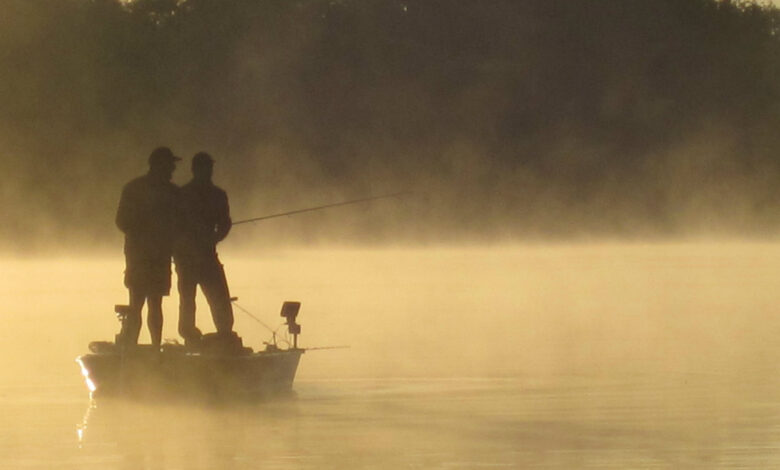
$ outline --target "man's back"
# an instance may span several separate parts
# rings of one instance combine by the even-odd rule
[[[153,257],[160,256],[170,256],[177,223],[178,189],[172,182],[156,180],[149,175],[145,175],[134,179],[125,185],[122,192],[116,219],[116,224],[125,234],[125,252]]]
[[[230,230],[231,224],[227,194],[222,189],[207,181],[200,181],[192,180],[180,189],[180,202],[182,227],[176,246],[177,261],[195,261],[202,257],[213,257],[216,252],[216,244],[224,238]]]

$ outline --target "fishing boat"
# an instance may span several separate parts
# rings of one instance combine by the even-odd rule
[[[144,397],[150,395],[166,395],[177,397],[247,398],[290,393],[300,359],[306,349],[298,347],[297,338],[302,329],[296,321],[301,302],[283,302],[281,316],[285,318],[288,331],[293,341],[285,348],[278,345],[274,334],[272,342],[266,343],[263,350],[255,351],[243,345],[241,339],[236,335],[228,342],[214,334],[205,335],[197,347],[175,343],[167,343],[158,348],[151,345],[138,345],[124,347],[116,342],[98,341],[89,344],[90,353],[78,357],[76,361],[79,365],[87,387],[92,396],[113,396]],[[123,322],[126,306],[116,306],[115,311]]]
[[[301,302],[287,301],[282,304],[281,314],[292,338],[285,349],[277,344],[275,329],[272,341],[258,352],[244,346],[237,334],[227,339],[214,334],[206,335],[195,345],[167,343],[159,347],[148,345],[123,346],[120,342],[95,341],[89,344],[90,353],[80,356],[76,360],[92,396],[120,395],[125,396],[145,396],[151,394],[171,394],[175,397],[202,395],[229,398],[251,397],[291,392],[301,355],[307,350],[326,349],[338,349],[345,346],[305,348],[299,348],[296,342],[302,328],[296,322]],[[398,197],[407,192],[363,198],[261,216],[232,222],[233,226],[353,204]],[[122,323],[126,320],[129,307],[125,305],[116,305],[115,312]],[[238,307],[257,321],[262,322],[244,309]]]

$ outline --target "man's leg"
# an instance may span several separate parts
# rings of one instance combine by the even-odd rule
[[[208,302],[217,332],[226,334],[231,332],[234,320],[229,291],[223,267],[216,259],[203,274],[201,281],[201,287]]]
[[[178,279],[177,284],[179,295],[179,309],[178,332],[187,342],[191,342],[199,340],[202,334],[200,330],[196,327],[196,304],[195,300],[197,283],[194,274],[186,269],[182,269],[177,266],[177,275]]]
[[[161,339],[163,322],[162,307],[162,296],[155,294],[147,296],[147,306],[148,310],[147,317],[147,325],[150,333],[152,345],[159,347],[161,344]]]

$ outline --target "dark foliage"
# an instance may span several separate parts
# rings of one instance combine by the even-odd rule
[[[334,236],[369,237],[549,235],[666,235],[720,231],[741,234],[776,234],[780,145],[780,17],[778,10],[748,2],[704,0],[491,0],[185,0],[137,0],[128,4],[110,0],[6,0],[0,26],[0,162],[5,223],[0,238],[33,240],[48,234],[108,234],[121,183],[143,170],[144,157],[155,145],[168,144],[184,156],[206,149],[219,158],[218,174],[232,195],[235,215],[251,216],[266,210],[287,209],[401,188],[418,189],[418,197],[389,219],[379,212],[365,211],[349,230],[335,227]],[[300,221],[301,232],[317,233],[326,219],[315,217]]]

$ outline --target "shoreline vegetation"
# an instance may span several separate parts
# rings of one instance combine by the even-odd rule
[[[32,250],[52,245],[80,246],[110,244],[118,236],[112,221],[123,181],[145,171],[146,156],[156,145],[168,145],[185,158],[206,149],[219,161],[218,183],[228,191],[235,220],[407,189],[412,197],[298,216],[234,232],[236,243],[268,243],[281,239],[295,243],[416,243],[555,239],[666,239],[717,236],[775,239],[780,225],[780,80],[780,10],[765,3],[709,0],[451,1],[344,0],[340,1],[102,0],[7,0],[0,26],[0,187],[4,222],[0,227],[0,245],[5,251]],[[174,176],[181,183],[188,175],[187,159]]]

